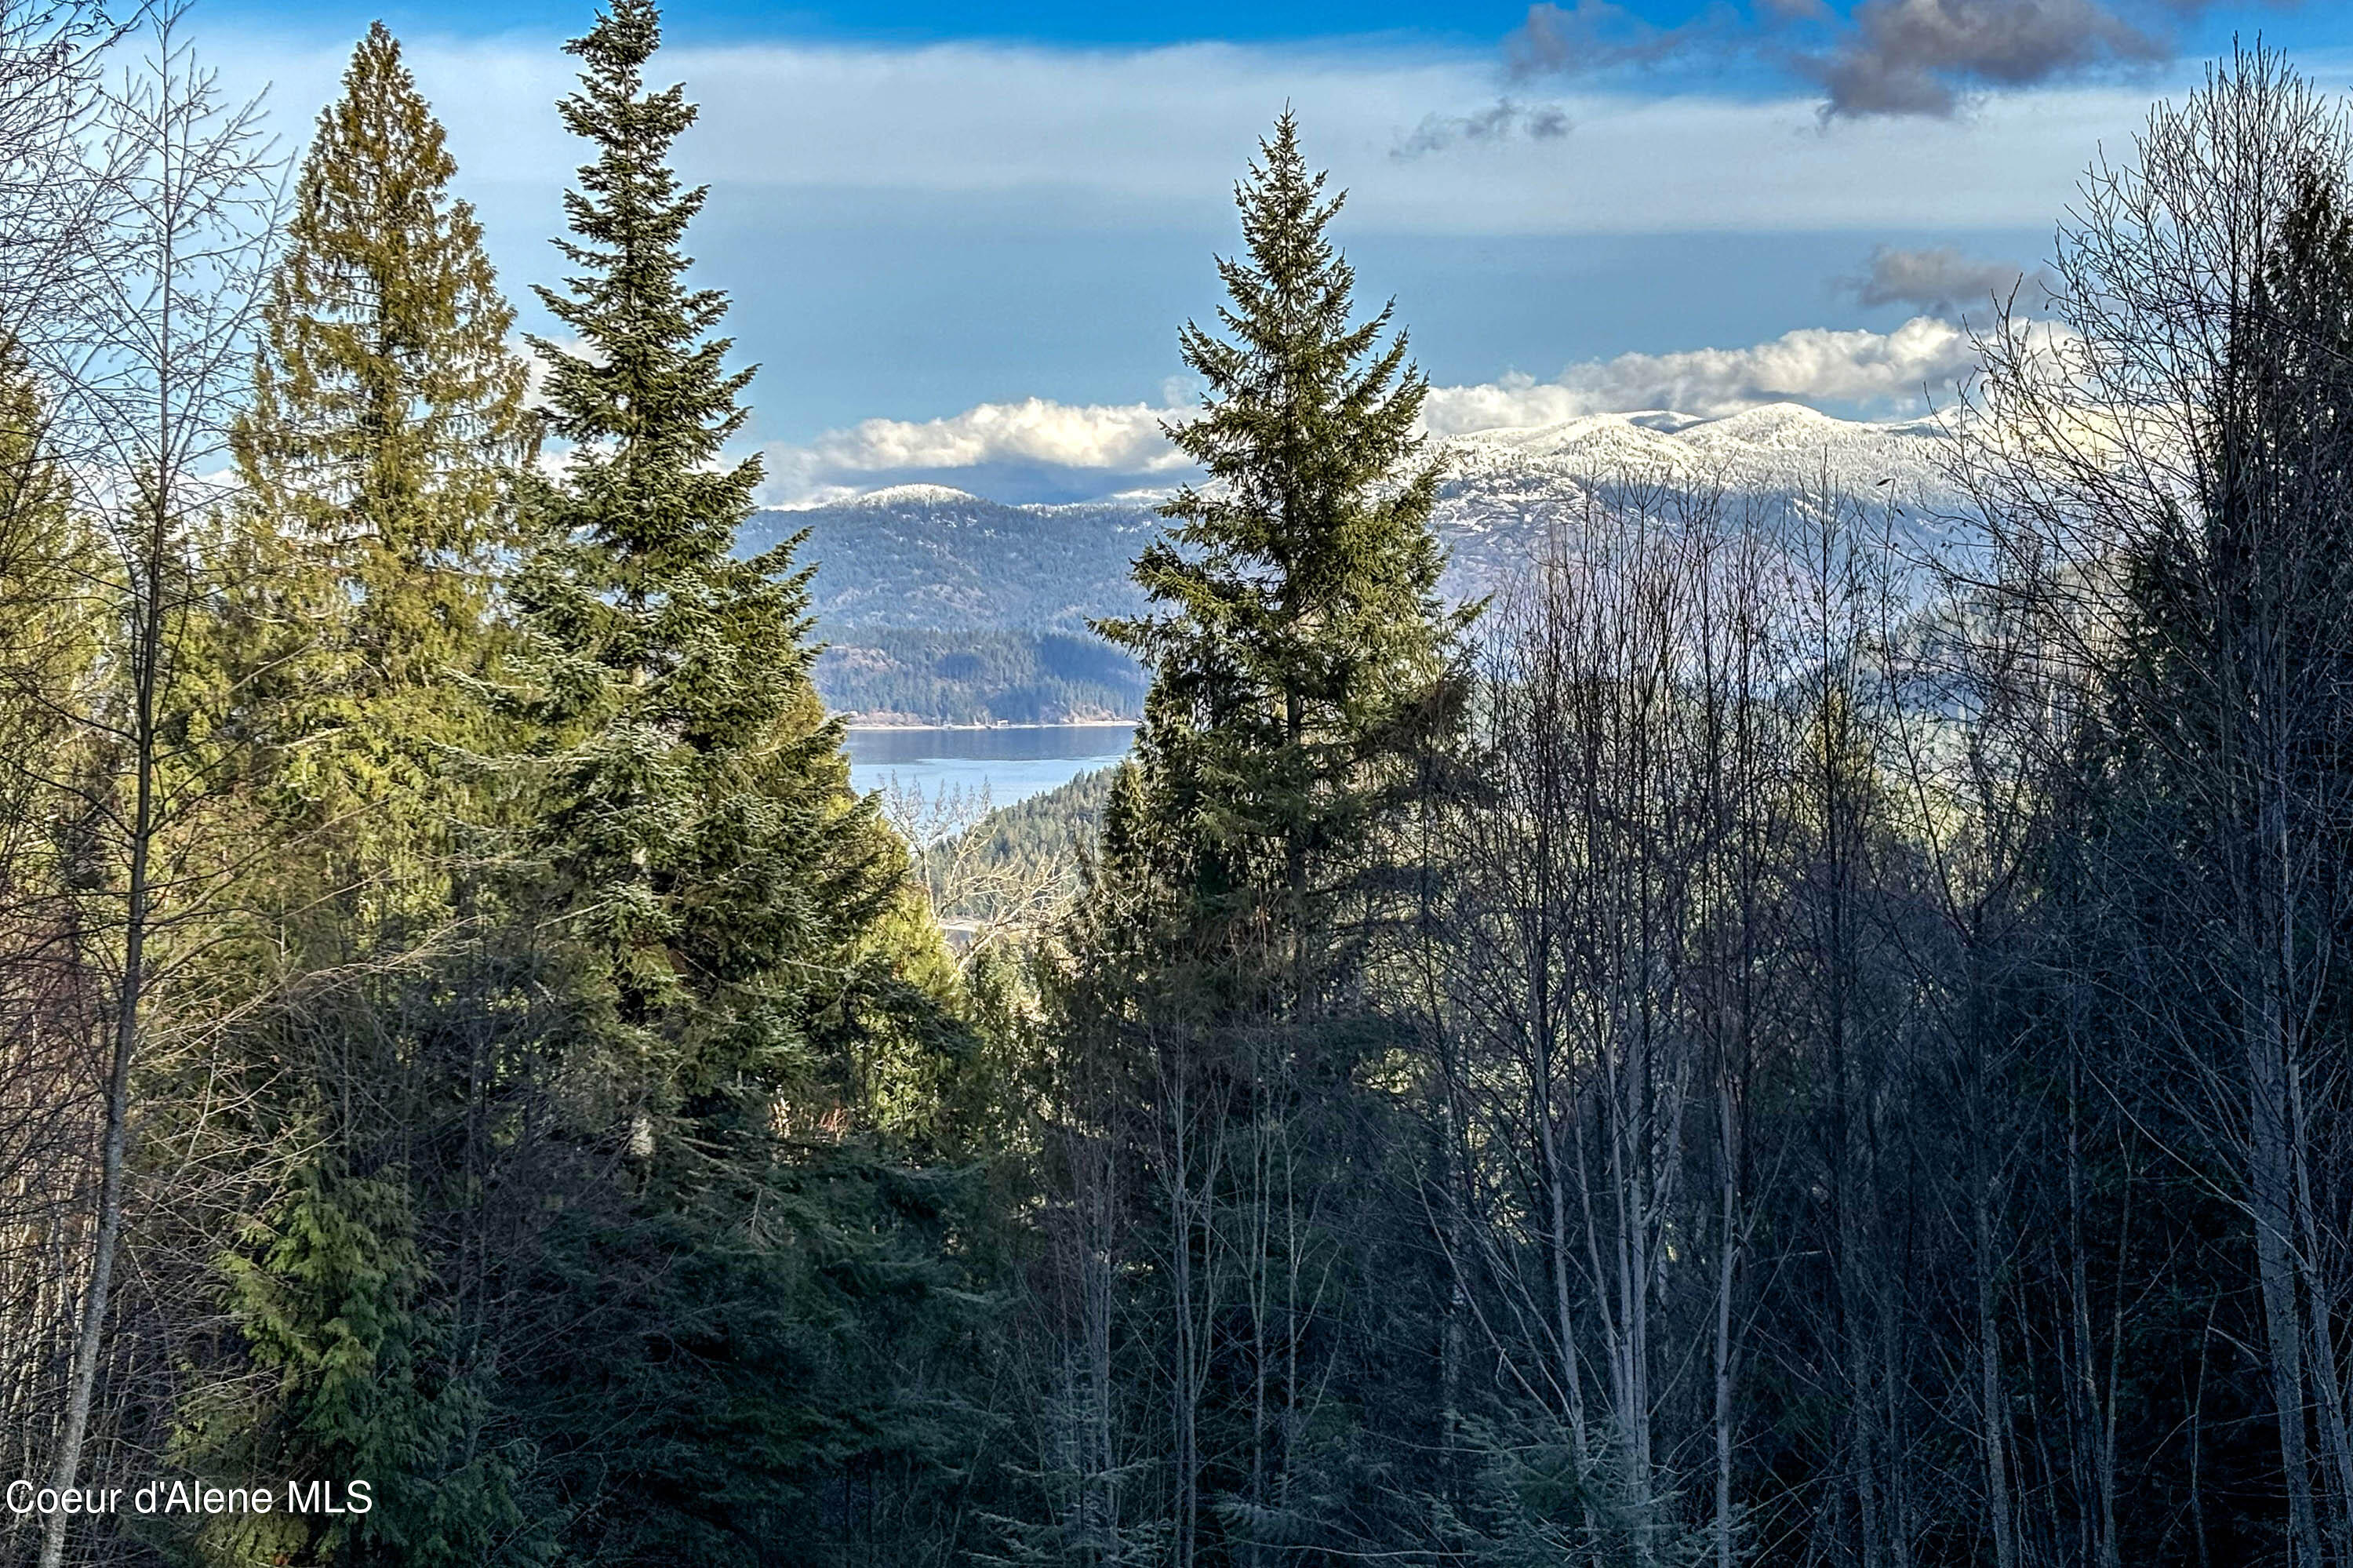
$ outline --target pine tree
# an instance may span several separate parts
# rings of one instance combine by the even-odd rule
[[[1444,555],[1429,525],[1441,466],[1424,458],[1418,423],[1427,384],[1408,362],[1404,333],[1382,344],[1394,307],[1352,323],[1354,271],[1325,233],[1345,197],[1324,197],[1324,175],[1307,174],[1293,115],[1284,113],[1237,196],[1248,256],[1218,262],[1230,301],[1218,313],[1227,337],[1189,323],[1180,334],[1183,361],[1209,385],[1201,417],[1169,427],[1171,440],[1208,471],[1208,487],[1186,486],[1162,510],[1179,525],[1139,557],[1134,577],[1164,611],[1098,628],[1150,665],[1155,681],[1138,747],[1163,832],[1176,830],[1178,860],[1155,873],[1180,885],[1196,936],[1270,941],[1290,1009],[1312,1014],[1331,964],[1336,915],[1378,879],[1377,839],[1401,808],[1405,762],[1448,724],[1449,674],[1472,610],[1446,610],[1437,596]]]

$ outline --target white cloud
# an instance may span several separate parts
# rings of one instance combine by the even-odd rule
[[[1075,406],[1033,397],[1014,403],[987,403],[948,418],[919,421],[871,418],[845,429],[828,432],[807,446],[773,445],[766,452],[772,495],[788,501],[822,497],[861,477],[1010,467],[1100,472],[1137,477],[1179,471],[1187,461],[1165,440],[1161,421],[1184,418],[1187,411],[1143,405]]]
[[[1654,355],[1634,354],[1571,366],[1549,383],[1521,376],[1481,386],[1432,388],[1426,416],[1431,429],[1446,435],[1499,427],[1546,424],[1600,412],[1667,409],[1711,418],[1773,401],[1900,408],[1916,406],[1924,393],[1941,394],[1977,364],[1969,340],[1961,329],[1947,322],[1920,316],[1886,334],[1860,330],[1801,329],[1749,347]]]
[[[1618,357],[1572,366],[1550,382],[1517,375],[1482,385],[1433,387],[1426,406],[1426,424],[1437,435],[1553,423],[1595,413],[1664,409],[1712,418],[1780,400],[1881,412],[1916,409],[1926,393],[1945,401],[1953,383],[1977,364],[1968,334],[1950,323],[1921,316],[1888,333],[1804,329],[1748,347]],[[773,499],[786,503],[828,498],[890,477],[987,470],[1102,474],[1109,483],[1175,475],[1187,462],[1160,432],[1162,422],[1190,418],[1191,409],[1140,404],[1073,406],[1034,397],[1018,403],[986,403],[952,417],[922,421],[870,419],[803,446],[776,445],[767,451]]]
[[[1169,413],[1142,406],[1068,406],[1034,397],[1012,404],[983,404],[952,418],[916,422],[876,418],[819,440],[814,451],[830,468],[860,471],[966,467],[995,461],[1027,461],[1071,467],[1145,471],[1181,464],[1161,434],[1160,422]]]

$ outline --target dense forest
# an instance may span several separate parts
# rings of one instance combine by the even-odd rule
[[[1142,671],[1127,657],[1091,637],[1049,632],[837,628],[823,621],[828,640],[814,666],[815,683],[829,710],[866,722],[949,725],[1058,724],[1138,718],[1146,683]]]
[[[1616,485],[1490,599],[1449,600],[1419,376],[1391,312],[1359,304],[1330,191],[1284,114],[1246,167],[1221,312],[1177,334],[1203,401],[1169,436],[1196,467],[1132,551],[1136,609],[1096,629],[1149,674],[1134,758],[1018,816],[928,825],[855,793],[822,700],[805,539],[754,538],[759,462],[733,458],[754,386],[685,251],[704,199],[670,164],[696,110],[660,77],[652,0],[614,0],[581,37],[563,118],[583,157],[540,301],[554,328],[521,338],[442,133],[389,31],[372,28],[286,185],[252,111],[219,101],[178,13],[60,5],[0,16],[0,1484],[6,1563],[995,1565],[2353,1565],[2353,1156],[2347,1108],[2353,942],[2353,130],[2277,56],[2238,54],[2090,176],[2055,238],[2049,316],[1992,315],[1951,428],[1953,514],[1926,519],[1873,489]]]

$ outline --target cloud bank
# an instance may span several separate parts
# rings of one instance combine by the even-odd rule
[[[1949,118],[1999,90],[2033,89],[2134,72],[2178,59],[2186,26],[2215,0],[1862,0],[1842,14],[1824,0],[1754,0],[1745,12],[1715,5],[1677,26],[1658,27],[1613,0],[1535,1],[1502,46],[1505,72],[1514,79],[1589,77],[1637,68],[1665,68],[1798,79],[1819,87],[1821,119]]]
[[[1185,418],[1187,410],[1144,405],[1069,405],[1033,397],[1015,403],[984,403],[950,417],[917,421],[873,418],[823,435],[808,445],[775,444],[765,451],[772,501],[786,503],[822,499],[901,479],[972,472],[1092,473],[1140,482],[1181,471],[1187,462],[1162,434],[1162,421]]]
[[[1483,235],[2042,226],[2072,196],[2088,148],[2140,123],[2146,92],[2097,87],[2055,90],[1989,105],[1966,126],[1914,119],[1826,134],[1810,93],[1599,89],[1502,98],[1493,54],[1375,47],[1192,45],[1119,50],[956,43],[919,47],[760,44],[665,49],[651,68],[657,80],[685,82],[702,116],[678,150],[682,175],[714,184],[712,216],[751,211],[772,192],[834,193],[860,201],[923,204],[1003,199],[1109,222],[1229,226],[1230,185],[1244,159],[1286,101],[1303,117],[1310,156],[1351,189],[1350,223],[1390,233]],[[406,57],[449,130],[463,187],[497,231],[546,232],[582,154],[553,109],[575,80],[556,43],[427,37],[409,39]],[[346,54],[231,33],[207,46],[233,92],[270,83],[281,125],[299,135],[335,89]],[[1596,5],[1587,0],[1548,23],[1558,34]]]
[[[702,281],[733,290],[739,361],[764,363],[753,438],[774,442],[779,494],[926,467],[961,472],[966,448],[1066,475],[1155,474],[1153,397],[1171,323],[1212,308],[1209,254],[1234,245],[1230,188],[1251,148],[1286,101],[1303,116],[1310,156],[1352,193],[1340,237],[1365,261],[1406,255],[1433,278],[1404,310],[1453,346],[1457,367],[1564,360],[1640,338],[1584,326],[1624,313],[1628,294],[1578,293],[1567,262],[1476,274],[1483,257],[1450,240],[1695,236],[1694,256],[1719,236],[2042,229],[2071,198],[2089,148],[2130,132],[2147,111],[2143,89],[2088,86],[2001,94],[1964,122],[1916,117],[1824,124],[1810,92],[1646,78],[1640,91],[1582,76],[1558,94],[1507,86],[1493,48],[1406,48],[1373,42],[1082,49],[1023,45],[782,43],[665,49],[653,79],[683,82],[703,113],[678,150],[681,175],[712,187],[694,239]],[[410,38],[406,56],[448,124],[460,193],[474,202],[527,324],[548,327],[523,285],[561,274],[547,244],[584,149],[562,131],[553,104],[575,84],[554,29],[539,39]],[[269,81],[290,141],[335,90],[345,52],[230,30],[205,41],[232,92]],[[1745,344],[1791,324],[1776,295],[1771,305],[1712,313],[1708,341]],[[1686,355],[1588,366],[1586,375],[1705,380]],[[1546,12],[1546,50],[1614,15],[1596,0]],[[1630,270],[1609,287],[1657,296],[1711,286],[1696,261],[1672,283]],[[1813,288],[1849,254],[1843,243],[1789,273],[1794,289]],[[952,419],[857,423],[872,411],[929,414],[962,408]],[[1061,388],[1071,402],[1024,413],[1021,392]],[[1442,313],[1422,302],[1431,286],[1460,291]],[[1367,297],[1398,285],[1367,265]],[[1426,259],[1463,256],[1451,273]],[[1073,427],[1065,407],[1096,410]]]
[[[1795,401],[1837,408],[1883,412],[1912,409],[1929,393],[1941,392],[1977,364],[1968,334],[1950,323],[1920,316],[1886,334],[1861,330],[1800,329],[1753,346],[1653,355],[1630,354],[1570,367],[1549,383],[1517,376],[1482,386],[1432,388],[1426,417],[1431,430],[1441,434],[1555,422],[1597,413],[1664,409],[1713,418],[1771,401]]]
[[[1552,381],[1514,375],[1489,384],[1431,388],[1424,423],[1436,435],[1552,423],[1598,413],[1665,409],[1712,418],[1776,401],[1797,401],[1848,412],[1908,413],[1970,371],[1977,363],[1967,333],[1949,322],[1920,316],[1888,333],[1805,328],[1750,347],[1631,355],[1570,366]],[[919,480],[1028,488],[1012,499],[1096,493],[1174,482],[1187,465],[1161,432],[1162,423],[1191,418],[1192,409],[1145,405],[1069,405],[1034,397],[1016,403],[985,403],[951,417],[920,421],[871,418],[803,446],[778,444],[768,449],[771,503],[803,505],[886,484]]]

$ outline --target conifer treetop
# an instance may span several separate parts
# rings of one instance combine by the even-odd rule
[[[375,598],[399,594],[420,566],[479,568],[483,553],[499,546],[508,472],[530,447],[523,363],[507,346],[514,314],[500,292],[471,206],[448,193],[457,164],[392,35],[379,21],[356,46],[339,97],[323,110],[297,185],[285,249],[264,309],[254,404],[232,434],[231,448],[261,507],[329,546],[356,546],[358,558],[342,563]]]
[[[1172,442],[1207,471],[1208,483],[1184,486],[1161,510],[1178,525],[1141,552],[1133,576],[1155,604],[1148,616],[1097,622],[1098,630],[1153,665],[1134,775],[1106,809],[1105,865],[1124,894],[1166,888],[1133,907],[1175,911],[1181,942],[1234,943],[1280,960],[1281,977],[1247,964],[1229,971],[1238,993],[1310,1014],[1346,967],[1333,931],[1382,879],[1383,830],[1402,810],[1413,758],[1427,754],[1455,710],[1447,694],[1472,608],[1448,608],[1437,592],[1446,556],[1430,526],[1441,466],[1427,458],[1419,419],[1426,388],[1386,305],[1367,321],[1352,321],[1354,272],[1327,233],[1344,200],[1305,166],[1294,118],[1286,111],[1236,192],[1246,252],[1217,262],[1229,296],[1213,330],[1188,322],[1179,334],[1183,360],[1208,384],[1199,418],[1166,428]]]
[[[339,95],[322,110],[300,172],[282,249],[261,306],[252,397],[227,435],[243,482],[217,626],[246,734],[271,738],[270,786],[278,809],[309,823],[307,871],[281,863],[277,891],[332,885],[375,912],[430,919],[440,865],[464,792],[448,775],[440,749],[481,745],[490,718],[462,686],[496,661],[495,575],[516,544],[513,484],[533,451],[537,424],[525,406],[526,367],[508,338],[513,323],[470,207],[449,191],[457,163],[392,34],[378,23],[354,47]],[[340,904],[290,891],[325,934]]]
[[[614,0],[589,32],[565,48],[584,61],[580,89],[559,105],[566,127],[599,149],[565,200],[573,237],[554,241],[575,270],[561,290],[539,287],[540,299],[579,341],[577,353],[539,336],[529,340],[546,364],[550,429],[572,446],[573,487],[586,509],[577,525],[625,563],[653,556],[710,561],[730,549],[735,527],[752,510],[763,471],[757,456],[710,471],[749,413],[736,400],[755,372],[723,368],[733,340],[712,334],[729,307],[723,291],[686,287],[685,234],[706,200],[707,187],[682,188],[668,160],[670,149],[698,115],[681,86],[648,91],[643,69],[660,42],[659,14],[651,0]]]
[[[659,40],[656,12],[648,0],[617,0],[570,49],[584,61],[580,89],[561,105],[567,126],[596,146],[567,201],[573,238],[557,242],[575,274],[541,297],[579,341],[576,350],[533,339],[546,363],[551,429],[569,444],[560,477],[535,478],[530,497],[536,545],[516,584],[530,709],[549,741],[533,836],[547,854],[548,886],[596,1002],[581,1012],[585,1058],[597,1061],[628,1148],[674,1149],[663,1130],[674,1117],[763,1126],[754,1088],[834,1071],[821,1044],[842,1015],[810,999],[844,978],[904,878],[904,857],[848,789],[839,732],[811,683],[807,572],[793,563],[797,536],[748,559],[733,550],[762,476],[757,458],[727,464],[723,450],[746,417],[737,399],[753,372],[726,370],[723,292],[689,288],[683,240],[705,193],[681,187],[667,158],[695,113],[679,88],[648,90],[644,67]]]
[[[1161,510],[1189,553],[1155,544],[1138,560],[1135,579],[1170,615],[1103,623],[1104,634],[1153,660],[1198,665],[1203,640],[1241,652],[1261,680],[1314,698],[1340,699],[1371,670],[1430,663],[1460,620],[1442,613],[1434,596],[1444,556],[1428,524],[1443,467],[1427,459],[1419,423],[1428,383],[1409,360],[1407,334],[1389,335],[1393,301],[1366,321],[1352,322],[1355,271],[1327,234],[1345,193],[1324,194],[1326,175],[1307,170],[1293,114],[1284,111],[1236,193],[1246,254],[1216,263],[1229,299],[1217,313],[1221,334],[1188,321],[1179,334],[1183,361],[1208,383],[1201,418],[1164,427],[1172,442],[1208,471],[1208,485],[1185,485]]]
[[[1230,341],[1188,322],[1179,334],[1183,361],[1209,383],[1208,418],[1170,428],[1171,440],[1237,493],[1227,506],[1213,507],[1198,493],[1183,492],[1166,509],[1171,517],[1234,520],[1243,509],[1286,516],[1307,508],[1345,506],[1361,499],[1364,486],[1391,477],[1423,449],[1417,425],[1428,385],[1408,360],[1408,334],[1401,331],[1373,355],[1394,316],[1393,300],[1365,322],[1351,324],[1356,272],[1326,232],[1346,200],[1345,191],[1324,196],[1327,175],[1307,171],[1294,115],[1286,109],[1235,195],[1247,256],[1218,259],[1218,271],[1229,297],[1217,314]]]

